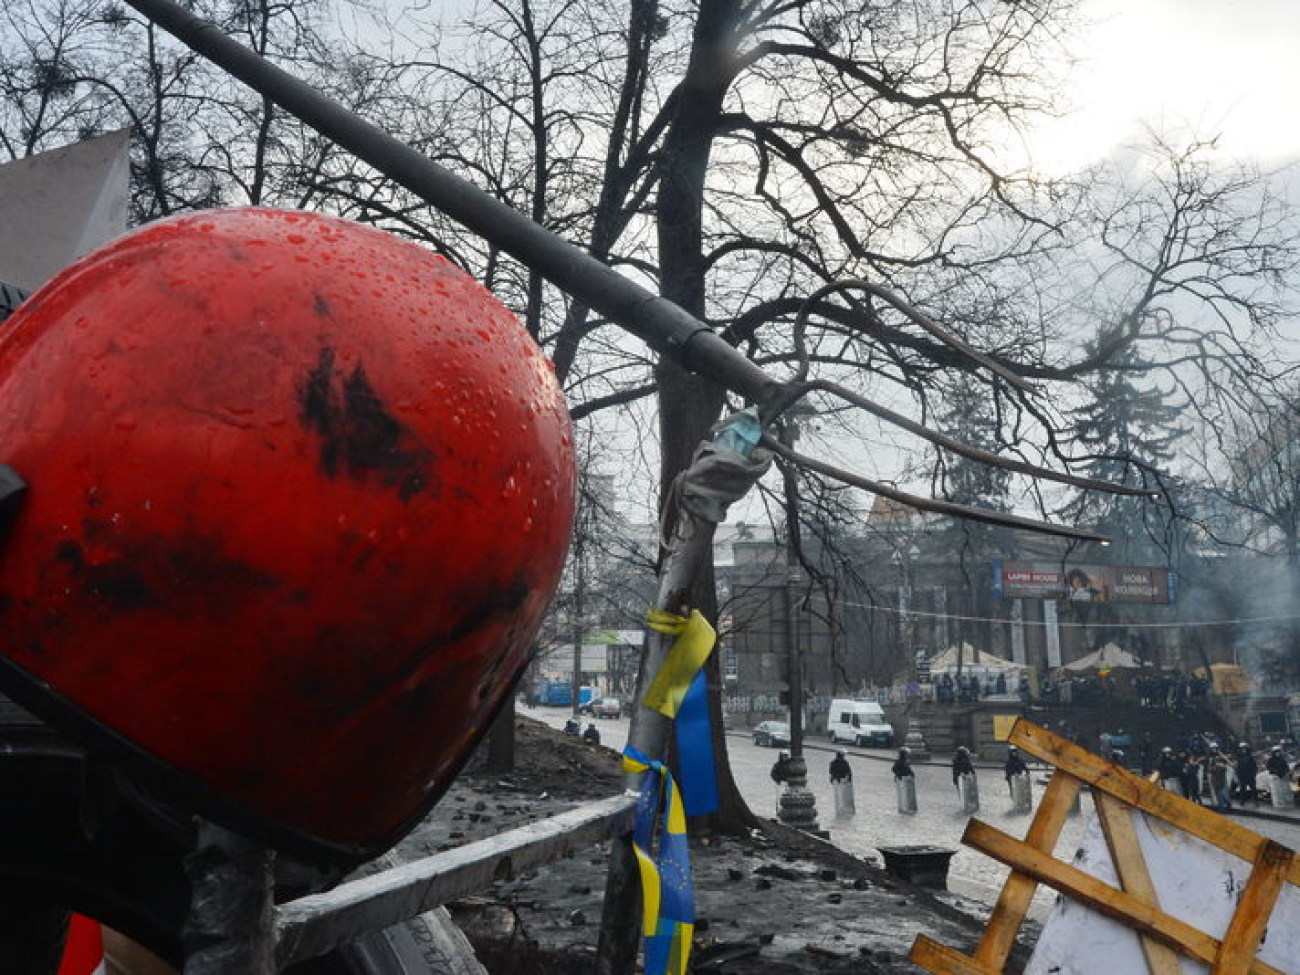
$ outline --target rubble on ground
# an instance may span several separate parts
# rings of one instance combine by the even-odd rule
[[[831,973],[878,975],[920,971],[905,959],[916,934],[923,933],[961,950],[972,950],[982,931],[988,909],[950,894],[913,886],[884,872],[878,865],[767,819],[744,836],[694,835],[692,849],[697,916],[693,971],[699,975],[820,975]],[[494,883],[491,888],[449,906],[492,975],[589,975],[594,970],[609,849],[602,844],[533,872]],[[427,821],[407,838],[401,849],[408,856],[428,855],[619,793],[623,786],[616,753],[565,735],[529,718],[517,718],[516,770],[507,776],[488,773],[481,749]],[[1006,971],[1018,971],[1028,953],[1018,949]]]

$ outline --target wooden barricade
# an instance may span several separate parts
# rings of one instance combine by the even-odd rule
[[[922,936],[916,938],[909,959],[934,975],[1000,975],[1039,883],[1043,884],[1137,932],[1148,971],[1155,975],[1181,975],[1180,955],[1208,965],[1212,975],[1273,975],[1281,970],[1256,958],[1262,937],[1284,884],[1300,885],[1300,861],[1291,850],[1245,828],[1215,812],[1180,797],[1021,718],[1014,727],[1008,741],[1056,767],[1023,842],[973,818],[968,824],[962,842],[1012,867],[981,941],[970,956]],[[1134,809],[1252,865],[1225,933],[1219,939],[1162,910],[1134,829]],[[1091,787],[1101,829],[1119,880],[1117,888],[1053,856],[1053,850],[1082,785]]]

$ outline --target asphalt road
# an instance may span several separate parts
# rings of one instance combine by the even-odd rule
[[[854,775],[856,814],[850,819],[836,820],[827,767],[835,751],[823,737],[805,743],[804,750],[809,770],[809,787],[815,794],[820,825],[834,844],[858,856],[877,856],[881,846],[934,845],[957,850],[950,863],[949,888],[954,892],[992,905],[1008,872],[1001,864],[959,844],[969,816],[962,811],[946,760],[915,766],[919,810],[915,815],[898,814],[891,765],[897,753],[892,749],[846,748]],[[735,779],[744,798],[759,816],[775,817],[777,790],[769,775],[778,750],[755,746],[746,731],[728,732],[728,750]],[[1011,835],[1023,838],[1033,815],[1013,813],[1007,785],[1000,768],[977,768],[982,803],[977,818]],[[1300,816],[1294,823],[1242,817],[1241,823],[1294,849],[1300,849]],[[1080,815],[1070,816],[1054,853],[1067,861],[1074,855],[1091,807],[1085,796]],[[628,719],[595,721],[604,745],[620,751],[627,740]],[[561,729],[568,715],[565,709],[539,707],[520,711]],[[1046,769],[1031,767],[1035,806],[1046,783]],[[1041,917],[1056,895],[1040,889],[1033,913]]]

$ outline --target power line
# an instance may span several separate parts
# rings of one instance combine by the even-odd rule
[[[1086,628],[1090,626],[1111,626],[1128,629],[1179,629],[1189,627],[1230,626],[1253,623],[1275,623],[1300,621],[1300,615],[1285,615],[1281,616],[1250,617],[1218,620],[1205,620],[1159,623],[1082,623],[1058,621],[1055,625],[1061,628]],[[1050,624],[1046,621],[1028,620],[1018,620],[1007,618],[970,616],[914,610],[900,610],[890,606],[849,601],[844,601],[842,605],[898,616],[910,616],[959,621],[1010,624],[1045,627]]]

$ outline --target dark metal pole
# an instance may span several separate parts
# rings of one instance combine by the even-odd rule
[[[762,405],[781,387],[749,359],[678,306],[637,285],[573,245],[459,177],[240,44],[171,0],[126,0],[132,7],[260,94],[312,127],[441,211],[499,247],[648,344],[654,350]]]
[[[804,714],[802,661],[797,610],[797,591],[801,578],[799,563],[799,530],[797,496],[797,477],[793,464],[787,460],[782,466],[785,501],[786,529],[784,604],[787,646],[790,735],[790,756],[786,786],[780,797],[779,819],[788,825],[811,832],[819,832],[814,795],[807,787],[808,771],[803,752],[803,730]],[[797,422],[787,415],[781,422],[781,443],[791,448],[798,434]]]
[[[571,677],[572,688],[571,693],[572,714],[576,722],[581,711],[580,693],[582,681],[582,649],[585,573],[584,569],[585,557],[585,539],[583,535],[587,526],[580,520],[574,544],[575,581],[573,611],[573,657]]]

